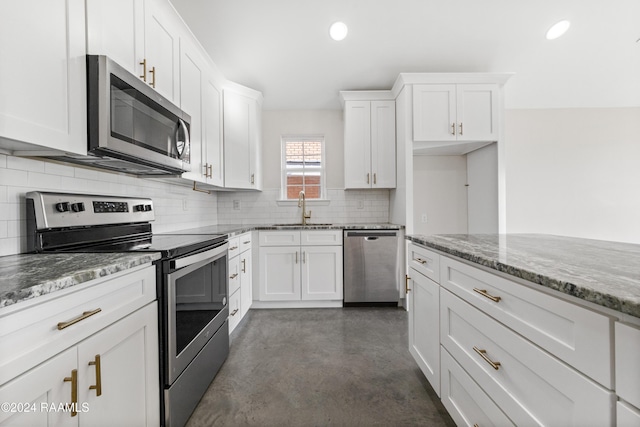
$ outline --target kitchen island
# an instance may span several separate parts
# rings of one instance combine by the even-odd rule
[[[488,235],[409,235],[407,289],[410,294],[409,350],[457,424],[498,425],[602,425],[615,426],[640,425],[640,316],[640,245],[547,235],[520,234]]]

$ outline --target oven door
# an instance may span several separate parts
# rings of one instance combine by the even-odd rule
[[[166,302],[167,324],[166,351],[165,380],[168,385],[172,384],[200,351],[228,317],[228,285],[227,260],[228,242],[222,245],[196,254],[170,260],[171,270],[167,275]]]

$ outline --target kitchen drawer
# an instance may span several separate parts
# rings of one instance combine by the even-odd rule
[[[639,410],[624,402],[617,401],[617,408],[616,427],[636,427],[640,426],[640,410]]]
[[[296,230],[282,230],[280,231],[259,231],[259,242],[260,246],[300,246],[300,231]]]
[[[408,249],[408,260],[409,268],[413,268],[437,283],[440,283],[440,256],[435,252],[414,244],[409,244]]]
[[[251,231],[238,236],[239,241],[240,251],[241,253],[246,251],[247,250],[251,249],[252,237]]]
[[[441,272],[441,285],[468,302],[535,343],[606,387],[613,390],[612,353],[612,341],[613,319],[499,276],[443,256],[440,260]],[[491,297],[500,298],[495,302]]]
[[[443,347],[439,347],[441,352],[441,401],[458,426],[513,426],[514,424],[473,380]]]
[[[229,308],[229,333],[231,333],[239,323],[242,317],[241,310],[241,293],[239,290],[230,295],[228,304]]]
[[[308,230],[304,231],[301,231],[301,246],[342,246],[343,242],[343,234],[342,230]]]
[[[615,358],[616,380],[616,392],[618,396],[640,409],[640,328],[617,322],[615,324]]]
[[[28,301],[0,309],[0,384],[1,384],[62,351],[156,299],[156,267],[149,265],[100,278]],[[99,309],[99,311],[59,331],[58,326],[59,322],[68,322]]]
[[[613,424],[615,395],[517,334],[448,291],[441,288],[441,344],[484,391],[516,425],[581,426],[609,426]]]
[[[230,295],[237,291],[240,287],[240,261],[239,257],[234,257],[229,259],[228,263],[229,285],[229,295]]]
[[[228,258],[230,259],[236,256],[240,253],[240,245],[239,238],[240,237],[236,236],[234,237],[230,237],[228,243],[229,241]]]

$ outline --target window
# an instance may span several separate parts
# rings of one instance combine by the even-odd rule
[[[324,175],[324,136],[287,136],[282,138],[282,199],[298,199],[300,191],[304,191],[306,199],[323,199],[325,194]]]

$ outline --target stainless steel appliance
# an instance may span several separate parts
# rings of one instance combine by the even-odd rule
[[[397,306],[399,299],[399,290],[402,247],[397,230],[344,230],[344,306]]]
[[[167,427],[183,426],[225,360],[229,351],[228,328],[228,306],[227,235],[213,234],[184,235],[178,234],[152,234],[151,223],[155,216],[152,199],[58,193],[30,192],[27,197],[28,252],[123,252],[136,251],[159,252],[162,258],[157,262],[157,286],[160,344],[161,418]]]
[[[87,55],[87,112],[88,156],[80,156],[68,154],[49,157],[61,160],[138,175],[164,176],[177,175],[190,170],[190,142],[189,135],[190,117],[170,101],[158,94],[152,87],[105,56]]]

